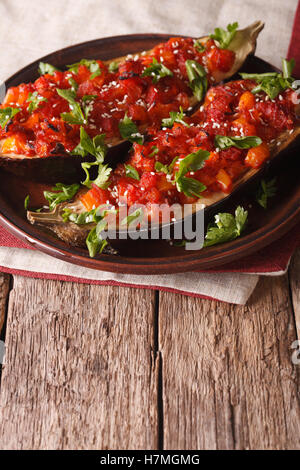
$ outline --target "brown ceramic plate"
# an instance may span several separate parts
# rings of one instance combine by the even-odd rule
[[[24,206],[24,198],[31,193],[31,204],[39,206],[43,202],[42,193],[46,186],[24,180],[2,170],[0,172],[0,223],[18,238],[32,245],[45,253],[72,263],[90,268],[123,273],[155,274],[190,271],[216,267],[234,261],[251,254],[279,238],[300,220],[300,192],[297,161],[294,157],[299,148],[291,151],[278,161],[266,166],[265,171],[268,177],[277,176],[278,193],[271,201],[268,210],[262,209],[255,201],[255,184],[248,185],[237,192],[223,204],[212,208],[206,215],[207,221],[212,219],[215,212],[224,211],[233,211],[238,204],[249,210],[249,221],[247,229],[243,236],[231,242],[196,251],[187,251],[183,248],[170,246],[166,241],[125,241],[120,247],[120,256],[102,255],[91,260],[86,250],[72,247],[59,240],[49,232],[26,222]],[[101,39],[69,47],[39,59],[59,67],[78,61],[82,58],[98,58],[105,60],[135,52],[150,49],[158,43],[166,40],[171,36],[153,34],[120,36]],[[15,86],[23,82],[28,82],[38,78],[38,60],[23,69],[6,81],[6,87]],[[276,70],[273,66],[256,57],[251,56],[243,66],[243,71],[260,73]]]

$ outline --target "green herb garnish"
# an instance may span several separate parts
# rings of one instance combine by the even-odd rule
[[[161,78],[168,76],[173,76],[173,75],[172,71],[167,68],[166,66],[161,63],[158,62],[157,59],[153,58],[153,62],[143,71],[142,76],[142,77],[149,76],[152,78],[153,83],[157,83]]]
[[[205,51],[205,47],[198,38],[197,40],[194,40],[194,46],[198,52],[203,53]]]
[[[190,154],[180,161],[179,168],[175,175],[175,181],[178,192],[182,192],[189,197],[201,197],[201,192],[205,190],[206,186],[198,180],[185,176],[185,174],[191,171],[196,171],[200,169],[204,166],[205,160],[210,156],[210,152],[200,149],[196,152]]]
[[[113,61],[112,63],[111,61],[108,67],[109,72],[111,73],[115,73],[117,72],[119,68],[119,64],[117,62]]]
[[[41,102],[47,102],[48,100],[40,95],[35,91],[36,92],[31,93],[30,92],[26,101],[30,103],[28,107],[28,112],[31,113],[36,110],[39,106]]]
[[[152,152],[147,156],[150,158],[154,157],[159,151],[158,147],[156,146],[152,146],[151,148]]]
[[[265,210],[267,207],[267,203],[269,198],[273,197],[276,193],[277,189],[276,184],[276,178],[274,178],[268,181],[261,179],[260,184],[256,194],[256,200]]]
[[[138,171],[132,166],[128,164],[123,165],[125,166],[126,172],[126,176],[136,180],[140,180],[140,177]]]
[[[30,196],[28,194],[25,198],[24,203],[24,207],[26,211],[28,209]]]
[[[221,149],[226,149],[231,147],[235,147],[241,149],[246,149],[258,146],[262,143],[262,139],[256,136],[249,136],[245,137],[237,136],[226,136],[216,135],[215,138],[215,145]]]
[[[136,125],[127,115],[127,113],[126,113],[123,119],[119,123],[119,130],[122,137],[122,138],[131,142],[135,142],[139,144],[142,144],[144,139],[142,135],[140,134]]]
[[[102,73],[101,69],[97,61],[96,60],[82,59],[81,61],[67,66],[68,69],[73,72],[77,74],[78,73],[78,69],[80,65],[84,65],[85,66],[90,70],[91,74],[90,78],[91,80],[98,76]]]
[[[3,130],[7,124],[15,115],[21,111],[22,110],[18,108],[9,107],[1,109],[0,110],[0,126],[1,126]]]
[[[67,122],[71,124],[75,124],[82,125],[87,123],[87,118],[82,110],[80,104],[76,100],[76,91],[73,89],[60,89],[56,89],[58,95],[65,99],[69,104],[71,112],[67,113],[66,112],[61,114],[62,119]]]
[[[90,154],[94,156],[98,162],[102,163],[106,154],[107,150],[107,146],[105,143],[105,134],[96,135],[92,140],[85,130],[83,126],[80,129],[80,142],[77,146],[72,152],[72,154],[79,155],[84,157]]]
[[[227,49],[236,34],[238,26],[238,22],[235,22],[235,23],[227,25],[227,30],[220,28],[215,28],[214,33],[210,35],[210,38],[216,40],[218,43],[220,48],[225,49]]]
[[[254,94],[258,93],[262,91],[268,95],[270,99],[277,98],[278,94],[284,91],[289,88],[293,88],[293,82],[296,80],[291,76],[295,63],[294,58],[289,61],[283,58],[282,66],[283,72],[281,74],[274,72],[258,74],[252,73],[239,73],[243,79],[248,79],[256,81],[258,85],[250,91]]]
[[[104,189],[109,186],[109,177],[112,170],[108,165],[102,165],[107,152],[107,146],[105,143],[105,134],[97,135],[92,140],[83,127],[80,127],[80,142],[77,146],[72,153],[76,155],[81,155],[83,158],[89,154],[93,155],[95,158],[95,162],[85,162],[81,165],[86,175],[86,179],[82,184],[88,187],[91,187],[92,183],[96,184],[100,188]],[[89,170],[94,166],[98,166],[98,175],[95,180],[91,180],[90,177]]]
[[[58,69],[52,65],[48,63],[41,62],[40,61],[38,70],[41,76],[42,75],[47,74],[54,75],[54,72],[60,70]]]
[[[138,219],[142,217],[143,216],[143,212],[142,208],[139,208],[137,209],[125,218],[122,220],[121,225],[130,225],[133,221]],[[141,222],[141,220],[138,221]]]
[[[203,66],[197,62],[193,60],[187,60],[185,63],[188,77],[190,84],[190,86],[193,91],[194,96],[196,97],[198,101],[201,101],[207,89],[207,81],[206,72]]]
[[[58,204],[69,200],[73,198],[77,192],[79,190],[80,186],[79,184],[65,185],[62,183],[57,183],[52,189],[53,192],[48,191],[44,191],[44,195],[45,199],[49,202],[49,210],[53,210]]]
[[[78,84],[73,77],[70,77],[68,80],[69,83],[71,87],[71,91],[76,94],[77,91],[79,86]]]
[[[158,161],[155,162],[155,170],[158,172],[163,172],[166,174],[171,174],[173,170],[175,164],[179,157],[177,156],[176,156],[169,165],[165,165]]]
[[[102,224],[97,231],[97,226],[92,229],[89,233],[86,239],[86,243],[89,253],[90,257],[94,257],[98,254],[102,253],[104,248],[108,245],[108,243],[106,239],[102,239],[100,233],[100,228],[102,228]],[[105,222],[105,225],[102,230],[106,227],[107,222]]]
[[[235,212],[235,216],[229,213],[220,213],[215,215],[215,219],[214,224],[210,225],[208,228],[205,238],[204,246],[206,247],[221,243],[227,242],[235,239],[240,236],[246,225],[247,220],[248,212],[244,210],[241,206],[238,206]]]
[[[182,124],[187,127],[191,127],[182,119],[185,117],[182,107],[180,105],[180,111],[178,112],[170,111],[169,115],[171,117],[162,119],[162,126],[170,128],[173,127],[174,123],[176,122]]]

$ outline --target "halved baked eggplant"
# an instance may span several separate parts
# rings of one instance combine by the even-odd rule
[[[26,178],[41,182],[54,182],[58,180],[66,183],[78,180],[82,177],[82,173],[81,164],[83,160],[80,156],[64,152],[60,154],[50,155],[44,158],[37,156],[27,156],[15,153],[8,153],[2,152],[2,148],[3,142],[0,141],[0,166],[9,171]],[[237,72],[243,64],[247,57],[255,51],[257,37],[264,25],[261,21],[257,21],[248,27],[242,30],[238,30],[228,47],[228,49],[235,52],[235,60],[230,70],[226,72],[215,71],[212,74],[214,84],[229,78]],[[128,141],[122,141],[116,138],[106,143],[111,144],[107,154],[107,161],[110,165],[114,162],[119,161],[131,145]],[[199,102],[195,96],[191,96],[189,100],[189,107],[195,107]],[[107,61],[108,65],[114,63],[121,64],[125,57],[121,57]],[[206,36],[199,39],[199,45],[204,44],[210,38]],[[147,129],[143,128],[138,129],[140,133],[145,133]],[[146,52],[136,54],[138,57]],[[91,160],[89,156],[86,156],[87,161]]]
[[[52,212],[39,212],[27,211],[27,217],[30,223],[40,225],[55,233],[58,237],[68,244],[79,247],[85,247],[87,237],[91,231],[96,225],[95,223],[83,224],[77,224],[69,221],[65,222],[63,216],[66,210],[78,215],[86,212],[86,209],[80,200],[81,190],[74,201],[58,204]],[[203,197],[198,200],[197,204],[201,203],[205,207],[205,211],[212,209],[217,210],[219,204],[223,203],[233,196],[237,191],[252,183],[264,174],[265,169],[265,165],[257,169],[251,168],[244,172],[234,183],[231,193],[227,194],[221,191],[213,193],[208,197]],[[298,122],[294,129],[282,132],[274,141],[269,144],[270,153],[270,157],[267,162],[270,164],[284,155],[288,151],[292,151],[299,143],[300,129],[300,125]],[[117,253],[108,244],[104,248],[103,253]],[[196,203],[191,205],[190,213],[195,213],[197,207]],[[300,113],[300,106],[298,106],[299,111]],[[180,220],[177,218],[176,223]]]

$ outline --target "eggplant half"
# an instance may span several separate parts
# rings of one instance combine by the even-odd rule
[[[260,177],[262,177],[267,165],[271,164],[286,154],[286,151],[291,151],[299,144],[300,134],[300,124],[299,124],[291,131],[286,131],[280,134],[276,140],[269,144],[270,152],[270,157],[266,164],[258,169],[252,169],[247,170],[234,183],[232,192],[228,194],[221,192],[215,192],[209,197],[203,197],[190,207],[192,215],[197,209],[197,204],[202,204],[206,211],[213,209],[217,211],[218,207],[229,199],[239,190],[254,182]],[[80,193],[76,197],[74,201],[60,204],[51,212],[39,212],[27,211],[27,218],[31,224],[37,224],[55,233],[61,239],[69,245],[80,247],[85,247],[86,238],[91,229],[96,225],[92,223],[83,225],[78,225],[72,222],[64,222],[62,215],[66,208],[77,214],[79,214],[87,211],[79,199]],[[106,250],[110,250],[109,253],[113,253],[114,250],[107,245]]]
[[[91,161],[94,157],[82,157],[65,153],[58,155],[50,155],[44,158],[37,156],[29,156],[14,154],[3,154],[1,151],[1,140],[0,142],[0,167],[19,176],[35,181],[49,183],[54,183],[58,181],[65,183],[70,183],[76,181],[80,181],[82,177],[82,170],[81,163],[84,161]],[[212,74],[215,84],[231,77],[240,69],[249,55],[254,54],[256,46],[256,40],[260,31],[264,28],[264,23],[260,21],[256,21],[245,29],[239,30],[236,33],[228,48],[235,52],[235,60],[231,69],[227,72],[216,72]],[[112,166],[120,161],[132,145],[127,141],[115,138],[107,142],[109,147],[105,162]],[[191,114],[200,104],[194,96],[191,96],[189,105],[193,108]],[[126,59],[126,57],[118,57],[105,62],[108,65],[113,62],[120,63]],[[210,37],[207,36],[199,38],[200,42],[204,44]],[[145,134],[146,128],[140,128],[139,132]],[[140,57],[142,52],[135,54]]]

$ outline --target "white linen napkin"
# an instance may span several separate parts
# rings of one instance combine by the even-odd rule
[[[256,54],[280,68],[282,58],[286,55],[291,33],[294,15],[298,3],[294,0],[285,0],[283,9],[281,0],[270,0],[266,3],[259,0],[216,0],[212,2],[189,0],[162,0],[158,2],[147,0],[54,0],[50,2],[45,0],[1,0],[0,5],[1,28],[0,33],[2,47],[0,53],[1,62],[0,83],[21,68],[47,54],[63,47],[101,37],[124,34],[153,32],[199,36],[211,32],[217,26],[225,27],[228,23],[238,21],[241,28],[256,20],[262,20],[266,22],[265,28],[260,35]],[[213,274],[193,273],[157,275],[130,275],[102,272],[76,266],[35,251],[18,248],[0,247],[0,265],[7,268],[45,273],[51,273],[101,281],[113,280],[122,283],[170,288],[185,292],[209,296],[223,301],[244,304],[252,292],[258,280],[258,275],[248,274],[226,273]]]

